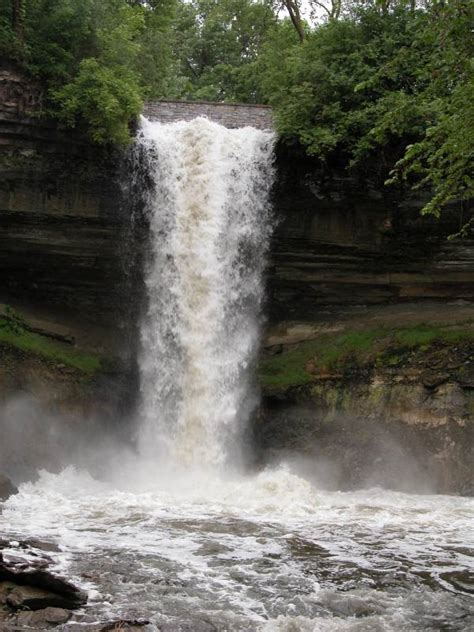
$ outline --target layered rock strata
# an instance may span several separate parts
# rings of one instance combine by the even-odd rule
[[[420,210],[427,201],[426,197],[383,185],[383,179],[374,168],[363,174],[349,174],[336,168],[324,171],[316,162],[302,156],[300,150],[280,148],[277,158],[278,174],[274,196],[276,223],[269,275],[269,316],[273,323],[289,320],[316,320],[329,309],[340,314],[347,307],[358,305],[381,305],[431,301],[474,300],[474,239],[450,239],[474,214],[474,205],[464,202],[455,203],[438,218],[420,216]]]
[[[454,315],[443,314],[435,303],[421,309],[417,304],[399,309],[390,307],[354,312],[350,321],[332,319],[330,323],[281,325],[269,336],[260,369],[260,378],[263,385],[263,404],[256,426],[256,443],[263,449],[262,458],[303,458],[318,482],[324,486],[347,489],[380,485],[403,491],[474,494],[474,328],[471,319],[457,321]],[[470,313],[469,307],[451,306],[454,313],[458,310],[460,319]],[[422,321],[430,318],[429,326]]]
[[[122,297],[124,237],[122,231],[124,221],[119,183],[120,155],[90,145],[81,134],[63,130],[39,116],[41,100],[36,85],[26,84],[19,72],[3,70],[0,75],[0,301],[50,307],[72,320],[117,326],[123,313]]]

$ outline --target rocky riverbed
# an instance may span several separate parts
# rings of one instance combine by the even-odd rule
[[[58,558],[52,559],[51,554],[59,555],[61,550],[58,545],[52,542],[33,538],[22,540],[0,539],[0,631],[13,632],[21,630],[45,630],[55,628],[66,630],[83,630],[89,632],[105,632],[111,630],[127,630],[131,631],[143,629],[147,622],[121,620],[94,622],[89,622],[80,609],[87,604],[88,594],[62,575],[58,563]],[[6,488],[5,481],[0,481],[0,489],[4,493]]]

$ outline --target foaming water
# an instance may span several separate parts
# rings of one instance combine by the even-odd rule
[[[474,532],[474,500],[443,496],[416,496],[376,489],[350,493],[324,492],[315,488],[284,465],[252,475],[224,479],[203,475],[191,485],[183,480],[156,479],[143,491],[139,491],[130,470],[120,485],[94,480],[90,475],[70,468],[58,475],[42,472],[37,482],[21,485],[20,493],[5,503],[0,519],[0,529],[13,538],[32,536],[57,542],[63,551],[56,555],[58,567],[94,592],[85,614],[86,620],[103,620],[110,617],[147,618],[151,629],[184,630],[254,630],[286,632],[365,630],[468,630],[474,622]]]
[[[215,468],[224,462],[232,447],[238,446],[248,417],[256,402],[251,385],[251,371],[258,348],[260,307],[262,299],[262,275],[270,230],[268,195],[272,180],[273,133],[252,128],[229,130],[203,117],[189,122],[162,124],[142,119],[138,146],[145,153],[152,182],[148,200],[151,254],[146,277],[148,308],[141,332],[143,350],[140,359],[142,391],[142,425],[140,435],[140,451],[143,456],[194,466]]]

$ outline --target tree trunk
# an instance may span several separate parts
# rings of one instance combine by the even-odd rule
[[[298,0],[284,0],[284,4],[289,14],[291,20],[298,34],[300,41],[303,42],[305,38],[305,35],[298,4]]]

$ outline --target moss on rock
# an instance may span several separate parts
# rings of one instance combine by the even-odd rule
[[[337,335],[325,333],[312,339],[290,346],[279,353],[262,358],[259,369],[259,380],[266,392],[276,392],[328,380],[339,380],[361,371],[364,367],[369,368],[394,369],[412,361],[413,353],[422,355],[427,353],[437,344],[447,347],[474,342],[474,324],[471,320],[454,325],[434,326],[423,324],[395,329],[380,327],[362,330],[347,331]]]
[[[48,337],[32,332],[18,324],[13,325],[10,319],[0,317],[0,343],[20,350],[26,353],[30,353],[55,362],[60,363],[80,371],[85,374],[92,375],[101,369],[103,364],[102,358],[98,355],[81,351],[67,344],[61,343],[53,340]]]

